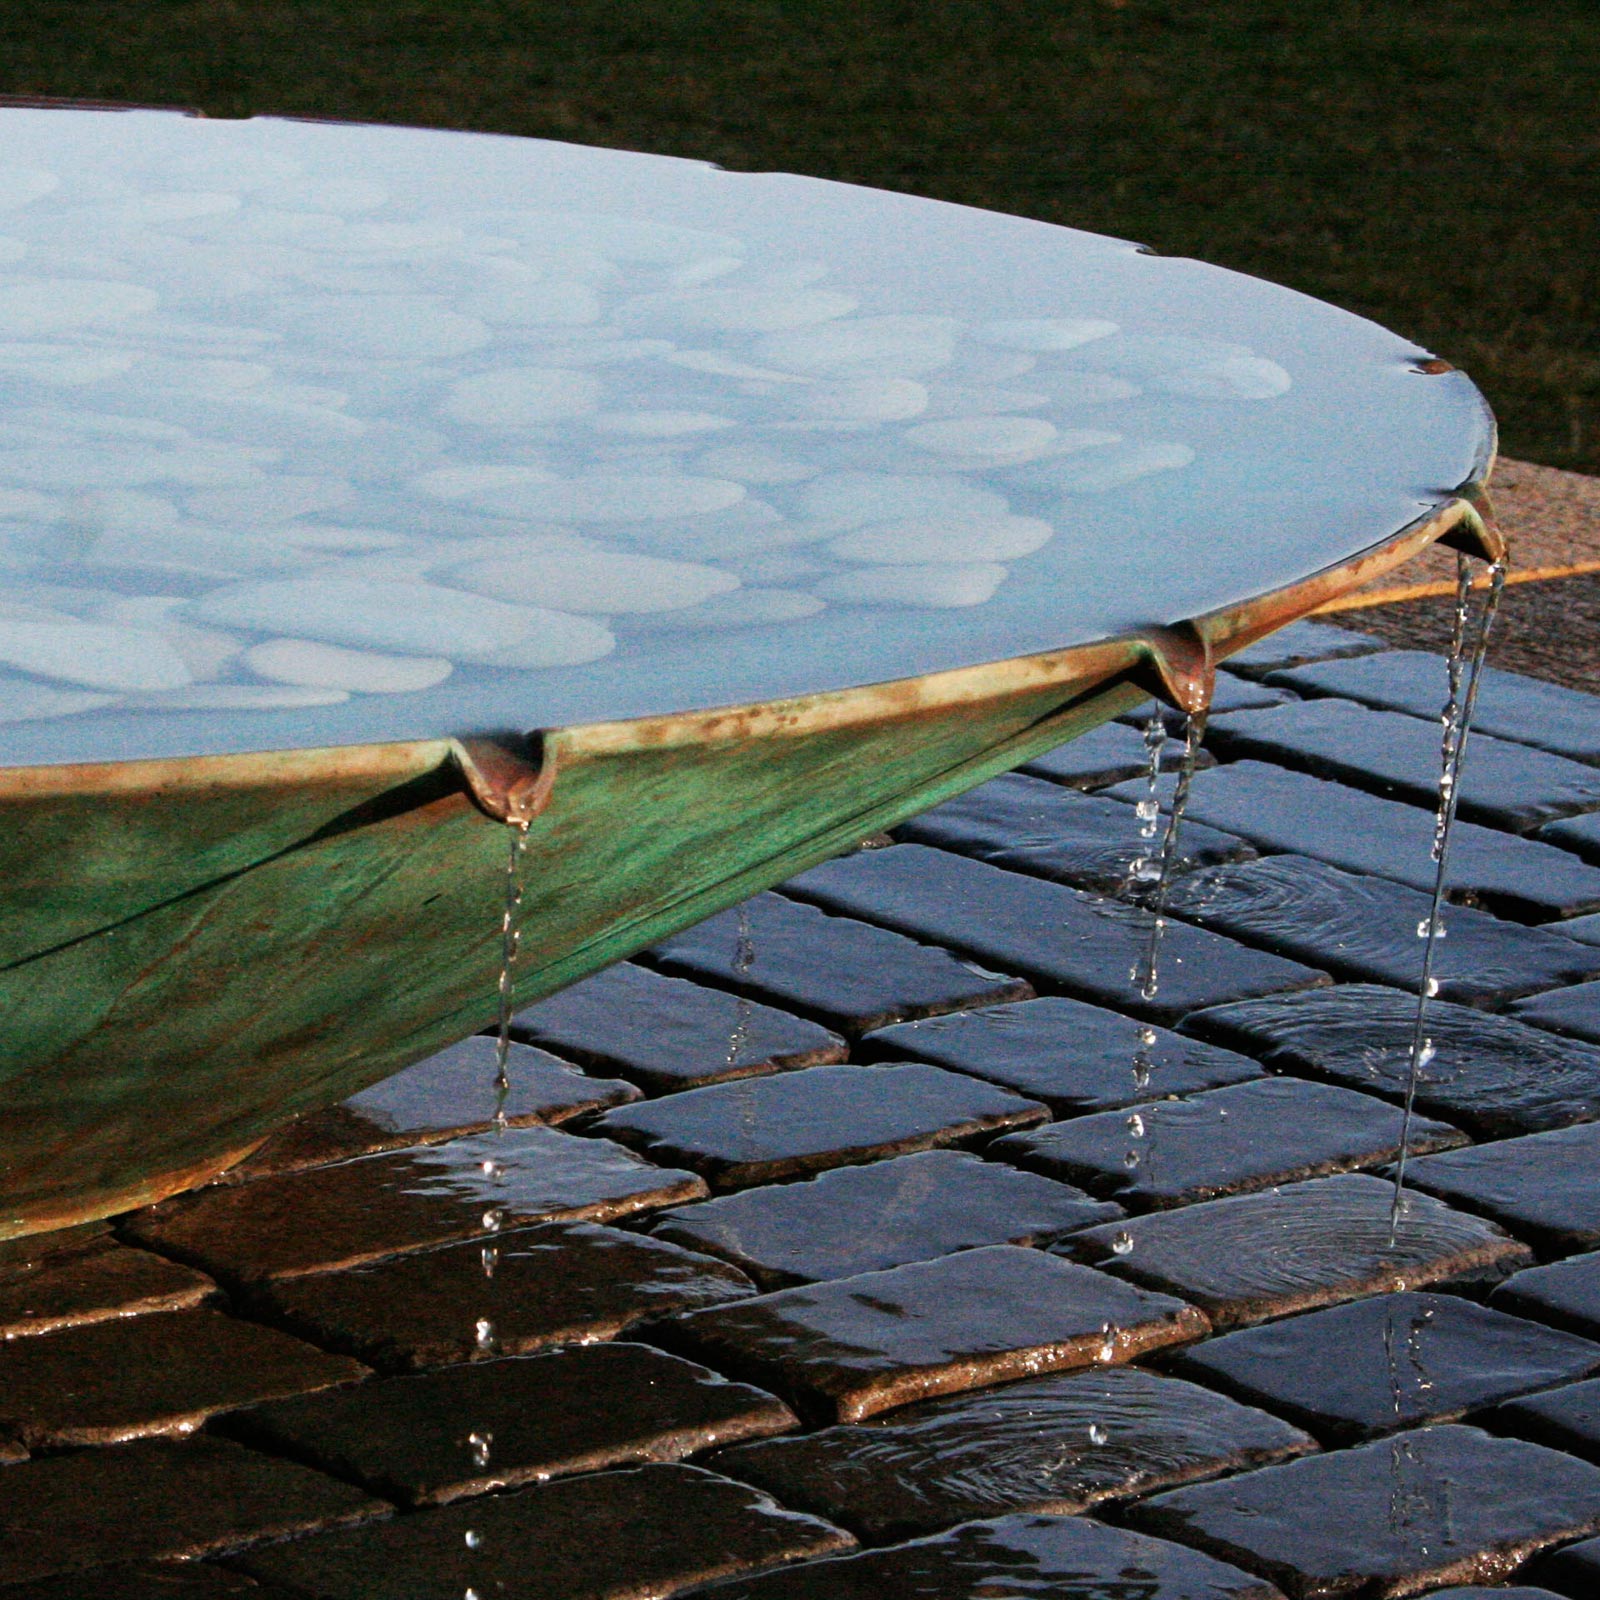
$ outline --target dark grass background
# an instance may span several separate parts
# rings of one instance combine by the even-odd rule
[[[737,169],[783,169],[924,194],[1104,231],[1275,279],[1377,319],[1471,371],[1497,408],[1508,454],[1600,473],[1600,0],[889,0],[95,0],[0,0],[0,92],[194,106],[218,116],[283,113],[491,130],[704,158]]]

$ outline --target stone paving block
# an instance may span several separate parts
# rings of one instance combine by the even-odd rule
[[[1490,1581],[1507,1576],[1534,1552],[1600,1528],[1600,1469],[1523,1441],[1494,1438],[1474,1427],[1446,1425],[1416,1430],[1349,1449],[1267,1467],[1222,1481],[1168,1490],[1127,1511],[1129,1522],[1153,1534],[1174,1537],[1268,1577],[1294,1600],[1410,1594],[1443,1582]]]
[[[1591,764],[1600,764],[1600,717],[1596,713],[1596,697],[1542,680],[1489,666],[1482,673],[1474,725],[1478,731],[1567,756]],[[1445,660],[1438,655],[1417,651],[1390,651],[1361,659],[1314,663],[1273,673],[1267,680],[1302,694],[1339,696],[1373,706],[1403,712],[1437,724],[1447,693]]]
[[[1407,1180],[1419,1189],[1497,1221],[1547,1255],[1563,1255],[1600,1245],[1600,1125],[1587,1124],[1425,1157],[1408,1165]]]
[[[1170,913],[1248,943],[1259,944],[1330,972],[1339,980],[1379,983],[1415,992],[1420,983],[1424,944],[1416,929],[1426,926],[1431,909],[1431,896],[1388,879],[1350,873],[1309,857],[1277,854],[1246,863],[1201,871],[1172,883],[1168,904]],[[1446,937],[1435,945],[1433,972],[1442,999],[1484,1007],[1600,972],[1600,950],[1591,951],[1554,931],[1507,922],[1470,906],[1446,906],[1442,919]]]
[[[1434,818],[1428,810],[1256,760],[1242,760],[1195,775],[1186,818],[1241,836],[1265,852],[1311,856],[1355,873],[1370,873],[1431,893],[1436,869],[1431,858]],[[1458,820],[1452,834],[1448,896],[1520,921],[1540,922],[1577,915],[1600,907],[1600,871],[1553,845]],[[1130,804],[1144,797],[1144,786],[1124,783],[1104,792]],[[1163,803],[1171,799],[1172,779],[1161,780]]]
[[[769,1491],[783,1503],[827,1517],[875,1543],[932,1532],[969,1519],[1019,1512],[1072,1514],[1099,1503],[1293,1457],[1316,1448],[1308,1436],[1283,1421],[1187,1382],[1129,1367],[1056,1375],[916,1404],[864,1423],[839,1425],[806,1436],[762,1441],[717,1452],[710,1465]]]
[[[692,1173],[655,1168],[608,1140],[582,1138],[538,1126],[498,1133],[489,1133],[236,1185],[200,1190],[134,1214],[124,1225],[134,1238],[239,1283],[356,1265],[398,1252],[481,1235],[497,1210],[507,1224],[548,1219],[608,1221],[647,1207],[677,1203],[701,1197],[706,1188]]]
[[[246,1576],[211,1562],[152,1562],[112,1567],[103,1567],[3,1588],[4,1600],[281,1600],[282,1591],[265,1589]]]
[[[1149,948],[1149,914],[1139,908],[927,847],[908,843],[832,861],[790,880],[784,890],[835,910],[968,951],[1043,986],[1063,989],[1080,998],[1164,1023],[1200,1007],[1251,996],[1324,984],[1326,976],[1294,962],[1247,948],[1208,931],[1170,923],[1162,949],[1159,994],[1146,1001],[1132,977]]]
[[[1507,1312],[1544,1322],[1600,1341],[1600,1252],[1574,1256],[1556,1263],[1524,1269],[1496,1287],[1488,1303]]]
[[[1559,1600],[1552,1590],[1518,1584],[1507,1586],[1498,1585],[1491,1587],[1478,1585],[1454,1586],[1447,1589],[1430,1591],[1428,1600]]]
[[[495,1113],[496,1038],[483,1034],[467,1039],[333,1107],[307,1114],[273,1136],[227,1176],[232,1181],[325,1164],[364,1155],[440,1141],[490,1127]],[[510,1126],[553,1123],[639,1098],[639,1090],[621,1080],[590,1077],[543,1050],[512,1042],[506,1067],[511,1086],[504,1109]]]
[[[212,1281],[201,1272],[120,1242],[102,1227],[13,1240],[0,1256],[0,1342],[100,1321],[197,1306],[215,1291]]]
[[[802,1011],[835,1030],[855,1034],[910,1019],[974,1006],[1029,998],[1033,991],[1024,981],[992,973],[940,949],[854,919],[831,916],[812,905],[765,893],[666,941],[652,953],[660,968],[677,976],[729,987],[740,993]]]
[[[1161,840],[1141,838],[1138,822],[1125,804],[1012,772],[996,778],[901,825],[895,832],[897,839],[954,851],[998,866],[1103,893],[1120,894],[1139,888],[1138,865],[1158,859]],[[1180,831],[1174,870],[1180,873],[1254,856],[1254,850],[1237,837],[1187,822]]]
[[[1227,657],[1226,666],[1230,672],[1257,675],[1316,662],[1373,654],[1390,648],[1386,641],[1378,637],[1324,623],[1300,621],[1281,629]]]
[[[1134,1112],[1118,1111],[1080,1117],[1005,1136],[988,1147],[987,1155],[1065,1181],[1136,1211],[1167,1208],[1382,1163],[1398,1156],[1403,1113],[1398,1108],[1346,1089],[1291,1079],[1267,1079],[1175,1099],[1154,1101]],[[1414,1154],[1452,1148],[1467,1142],[1455,1128],[1423,1118],[1415,1118],[1409,1144]]]
[[[907,1544],[811,1563],[707,1591],[704,1600],[942,1600],[1004,1600],[1025,1594],[1078,1600],[1282,1600],[1272,1585],[1198,1552],[1078,1517],[1016,1515],[963,1525]]]
[[[1072,998],[1052,997],[899,1025],[866,1036],[861,1053],[871,1059],[922,1059],[996,1082],[1048,1105],[1056,1115],[1070,1116],[1262,1078],[1264,1070],[1249,1058]]]
[[[348,1358],[328,1354],[284,1333],[202,1308],[100,1322],[0,1344],[0,1427],[33,1448],[110,1444],[150,1435],[188,1433],[216,1412],[359,1380],[369,1369]]]
[[[318,1600],[458,1600],[469,1588],[482,1595],[520,1595],[545,1600],[649,1600],[720,1578],[829,1554],[852,1546],[850,1536],[816,1519],[783,1509],[759,1492],[691,1465],[655,1464],[588,1475],[419,1513],[384,1523],[250,1551],[238,1563],[250,1574]]]
[[[1591,1045],[1558,1038],[1514,1019],[1435,1001],[1428,1010],[1427,1033],[1438,1053],[1418,1074],[1416,1107],[1488,1139],[1562,1126],[1600,1116],[1600,1051]],[[1319,1078],[1400,1101],[1406,1092],[1417,1001],[1401,992],[1371,985],[1348,985],[1318,992],[1236,1004],[1187,1017],[1183,1029],[1223,1045],[1253,1051],[1269,1068]]]
[[[699,1451],[785,1431],[799,1425],[786,1405],[760,1390],[724,1379],[702,1367],[644,1345],[612,1342],[401,1377],[251,1408],[224,1420],[229,1434],[356,1482],[405,1505],[438,1504],[495,1489],[645,1461],[673,1460]]]
[[[345,1525],[388,1514],[392,1508],[361,1490],[299,1465],[263,1455],[227,1440],[198,1435],[182,1441],[150,1441],[38,1459],[0,1471],[0,1584],[19,1583],[95,1567],[153,1559],[190,1559],[264,1540]]]
[[[1539,830],[1536,836],[1543,841],[1570,851],[1593,864],[1600,864],[1600,812],[1591,811],[1587,814],[1551,823]]]
[[[1495,1431],[1516,1435],[1592,1461],[1600,1459],[1600,1377],[1525,1396],[1498,1405],[1482,1420]]]
[[[662,1214],[652,1225],[652,1235],[733,1261],[766,1289],[846,1277],[987,1245],[1047,1243],[1073,1230],[1120,1217],[1121,1207],[1091,1199],[1077,1188],[990,1162],[962,1151],[934,1150],[854,1167],[838,1168],[809,1180],[754,1188]]]
[[[1512,1397],[1579,1379],[1600,1368],[1600,1345],[1476,1304],[1460,1296],[1406,1291],[1341,1305],[1211,1339],[1177,1356],[1176,1371],[1310,1430],[1327,1443],[1344,1444],[1432,1422],[1450,1421]]]
[[[348,1352],[388,1373],[529,1352],[555,1345],[609,1339],[654,1317],[744,1297],[754,1292],[745,1275],[726,1263],[661,1240],[591,1223],[555,1223],[504,1232],[492,1246],[499,1251],[492,1277],[485,1275],[482,1239],[395,1257],[355,1270],[280,1279],[259,1290],[267,1312],[321,1345]],[[479,1319],[488,1322],[488,1340],[477,1338]]]
[[[721,1370],[779,1393],[812,1421],[855,1421],[895,1406],[1047,1371],[1130,1360],[1146,1351],[1197,1337],[1207,1331],[1206,1319],[1194,1308],[1166,1295],[1148,1293],[1092,1270],[1031,1250],[1001,1244],[829,1283],[790,1288],[732,1305],[689,1313],[661,1326],[658,1337]]]
[[[663,1163],[683,1163],[701,1173],[714,1189],[733,1189],[971,1139],[1045,1120],[1047,1108],[993,1085],[925,1063],[909,1062],[876,1066],[826,1065],[776,1076],[712,1085],[609,1112],[595,1122],[596,1129]]]
[[[1135,778],[1148,771],[1148,755],[1140,729],[1118,722],[1109,721],[1024,764],[1020,771],[1077,789],[1092,789]],[[1163,770],[1172,770],[1178,763],[1181,751],[1169,743],[1162,757]],[[1202,750],[1200,757],[1202,766],[1215,765],[1215,757]]]
[[[1380,710],[1347,700],[1327,698],[1230,716],[1207,731],[1207,744],[1226,761],[1253,759],[1296,769],[1433,811],[1437,806],[1441,759],[1439,727],[1400,712]],[[1595,767],[1476,731],[1471,735],[1462,769],[1458,814],[1464,820],[1521,833],[1600,805],[1600,773]]]
[[[1592,914],[1587,916],[1574,918],[1550,925],[1549,932],[1589,945],[1600,945],[1600,914]]]
[[[747,999],[622,962],[516,1014],[515,1036],[600,1072],[614,1072],[656,1094],[720,1081],[843,1060],[848,1051],[844,1040],[813,1022]]]
[[[1600,1044],[1600,981],[1592,981],[1522,1000],[1509,1009],[1519,1019],[1546,1030]]]
[[[1600,1538],[1583,1541],[1545,1555],[1534,1561],[1527,1575],[1548,1584],[1560,1594],[1575,1600],[1591,1600],[1600,1589]]]
[[[1074,1234],[1055,1248],[1152,1289],[1179,1295],[1203,1308],[1218,1330],[1393,1290],[1457,1281],[1492,1282],[1532,1262],[1530,1250],[1491,1223],[1450,1208],[1426,1195],[1409,1194],[1399,1217],[1394,1245],[1390,1244],[1392,1184],[1369,1174],[1346,1174],[1152,1214]]]

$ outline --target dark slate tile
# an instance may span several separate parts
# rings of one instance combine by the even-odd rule
[[[482,1034],[466,1040],[330,1108],[308,1114],[277,1133],[226,1177],[233,1181],[325,1164],[358,1156],[441,1141],[490,1127],[495,1113],[496,1038]],[[510,1126],[555,1122],[639,1098],[639,1090],[621,1080],[591,1077],[542,1050],[512,1042],[506,1067],[511,1086],[503,1111]]]
[[[1138,777],[1148,770],[1148,753],[1140,730],[1120,722],[1107,722],[1024,764],[1022,771],[1075,789],[1092,789]],[[1174,769],[1182,752],[1169,742],[1162,759],[1163,770]],[[1202,750],[1200,759],[1203,766],[1215,765],[1215,757]]]
[[[925,846],[900,845],[832,861],[790,880],[784,890],[832,909],[963,949],[1040,984],[1157,1021],[1171,1021],[1196,1008],[1243,997],[1324,984],[1324,976],[1295,962],[1252,950],[1201,929],[1170,923],[1162,950],[1159,994],[1146,1001],[1133,977],[1149,946],[1149,914],[1138,908]]]
[[[1445,1581],[1501,1579],[1538,1550],[1600,1529],[1600,1469],[1534,1445],[1490,1436],[1475,1428],[1450,1425],[1421,1429],[1334,1453],[1310,1457],[1216,1482],[1167,1491],[1129,1510],[1130,1521],[1152,1533],[1177,1538],[1271,1578],[1291,1598],[1406,1595]]]
[[[1048,1105],[1056,1115],[1070,1116],[1257,1079],[1264,1070],[1248,1057],[1077,1000],[1056,996],[895,1026],[865,1037],[861,1051],[870,1058],[922,1059],[996,1082]]]
[[[597,1129],[661,1162],[681,1162],[697,1170],[715,1189],[732,1189],[952,1143],[1045,1120],[1046,1108],[987,1083],[928,1064],[910,1062],[877,1066],[827,1065],[770,1077],[713,1085],[610,1112],[596,1122]]]
[[[1230,717],[1208,730],[1206,743],[1226,761],[1253,759],[1289,767],[1430,810],[1437,807],[1441,760],[1440,728],[1416,717],[1329,697]],[[1522,832],[1600,805],[1600,770],[1565,757],[1502,740],[1478,730],[1470,736],[1462,768],[1458,816],[1490,827]]]
[[[277,1280],[259,1291],[266,1310],[305,1336],[390,1372],[531,1352],[554,1345],[609,1339],[651,1318],[747,1296],[753,1288],[742,1273],[723,1262],[656,1239],[594,1224],[554,1223],[506,1232],[497,1239],[493,1276],[486,1276],[481,1239],[392,1258],[364,1268]],[[487,1339],[477,1337],[480,1319],[487,1324]]]
[[[1390,1161],[1399,1154],[1402,1111],[1383,1102],[1342,1088],[1290,1079],[1267,1079],[1175,1099],[1155,1101],[1134,1111],[1108,1112],[1049,1124],[997,1140],[986,1154],[1071,1183],[1137,1211],[1161,1209]],[[1464,1135],[1444,1124],[1417,1117],[1413,1122],[1409,1148],[1417,1154],[1465,1144]]]
[[[1600,1044],[1600,981],[1593,981],[1522,1000],[1509,1009],[1519,1019],[1546,1030]]]
[[[199,1304],[215,1291],[211,1280],[193,1269],[120,1242],[103,1229],[39,1235],[15,1241],[0,1259],[0,1342],[109,1319],[187,1308]]]
[[[1273,1586],[1195,1551],[1078,1517],[1016,1515],[968,1524],[906,1544],[810,1563],[755,1579],[734,1582],[707,1593],[706,1600],[889,1600],[971,1600],[1027,1594],[1091,1600],[1281,1600]]]
[[[1024,1511],[1070,1515],[1099,1503],[1293,1457],[1316,1447],[1308,1436],[1285,1422],[1181,1380],[1129,1367],[1056,1375],[915,1404],[863,1423],[838,1425],[809,1435],[736,1446],[711,1458],[715,1469],[765,1488],[784,1503],[826,1517],[875,1543],[929,1533],[962,1521]]]
[[[1513,1019],[1436,1001],[1428,1009],[1427,1034],[1438,1053],[1418,1074],[1417,1108],[1488,1138],[1561,1126],[1600,1116],[1600,1051],[1586,1044],[1560,1039]],[[1350,985],[1317,992],[1221,1007],[1187,1018],[1184,1029],[1223,1045],[1250,1050],[1273,1069],[1317,1077],[1400,1101],[1406,1092],[1416,1009],[1414,997],[1371,985]]]
[[[1243,760],[1195,775],[1186,817],[1246,838],[1263,851],[1311,856],[1354,873],[1370,873],[1431,893],[1435,872],[1431,856],[1434,822],[1432,811],[1254,760]],[[1448,895],[1518,920],[1537,922],[1574,915],[1600,907],[1600,870],[1551,845],[1458,820],[1452,834]],[[1105,793],[1131,803],[1143,797],[1141,785],[1121,784]],[[1163,779],[1164,796],[1171,796],[1171,780]]]
[[[408,1505],[437,1504],[499,1488],[645,1461],[674,1460],[699,1451],[782,1432],[799,1425],[787,1406],[762,1391],[724,1379],[700,1366],[644,1345],[612,1342],[377,1381],[351,1389],[276,1402],[233,1415],[224,1424],[229,1434],[367,1486],[379,1494]]]
[[[1593,864],[1600,864],[1600,812],[1591,811],[1587,814],[1551,823],[1539,830],[1537,836],[1540,840],[1570,851]]]
[[[1326,1442],[1344,1444],[1432,1422],[1449,1421],[1515,1396],[1579,1379],[1600,1368],[1600,1345],[1474,1303],[1460,1296],[1407,1291],[1379,1296],[1224,1335],[1179,1354],[1176,1371],[1309,1429]]]
[[[517,1036],[599,1072],[615,1072],[656,1094],[726,1080],[845,1059],[845,1041],[816,1023],[743,998],[622,962],[518,1013],[513,1022]]]
[[[286,1334],[202,1308],[102,1322],[0,1344],[0,1427],[34,1448],[117,1443],[149,1435],[188,1433],[216,1412],[354,1381],[367,1375],[367,1368],[345,1357],[330,1355]]]
[[[1424,1195],[1408,1194],[1390,1245],[1392,1184],[1372,1175],[1346,1174],[1152,1214],[1073,1235],[1056,1248],[1155,1290],[1176,1294],[1202,1307],[1219,1330],[1386,1291],[1461,1280],[1493,1280],[1531,1263],[1531,1251],[1490,1223],[1450,1208]]]
[[[278,1600],[281,1591],[263,1589],[246,1576],[210,1562],[153,1562],[98,1568],[3,1588],[4,1600]]]
[[[1373,982],[1414,991],[1420,985],[1424,943],[1417,930],[1426,926],[1431,910],[1431,896],[1384,878],[1349,873],[1310,857],[1280,855],[1200,872],[1172,883],[1168,904],[1172,914],[1243,941],[1261,945],[1323,969],[1341,980]],[[1600,954],[1552,931],[1503,921],[1473,907],[1448,906],[1442,916],[1446,937],[1435,945],[1433,972],[1442,998],[1464,1004],[1494,1006],[1508,999],[1600,973]]]
[[[852,1421],[929,1396],[971,1389],[1045,1371],[1129,1360],[1148,1350],[1198,1337],[1208,1329],[1203,1315],[1177,1299],[1132,1288],[1104,1274],[1031,1250],[1002,1244],[828,1283],[786,1289],[740,1303],[686,1314],[661,1327],[660,1336],[724,1371],[780,1393],[813,1421]]]
[[[1600,945],[1600,913],[1574,918],[1550,925],[1549,932],[1589,945]]]
[[[1425,1157],[1408,1165],[1406,1178],[1418,1188],[1497,1221],[1547,1255],[1563,1255],[1600,1246],[1600,1186],[1594,1179],[1600,1167],[1600,1125],[1587,1124]]]
[[[1033,992],[1026,982],[987,971],[944,950],[854,919],[831,916],[815,907],[768,892],[666,941],[652,953],[661,968],[677,976],[716,984],[805,1013],[834,1029],[853,1034],[911,1019],[974,1006],[1029,998]]]
[[[1454,1586],[1447,1589],[1429,1591],[1428,1600],[1560,1600],[1553,1591],[1520,1584],[1506,1586],[1496,1585],[1492,1587],[1478,1585]]]
[[[1018,1172],[962,1151],[934,1150],[855,1167],[838,1168],[810,1180],[755,1188],[664,1213],[652,1224],[652,1235],[733,1261],[766,1289],[846,1277],[992,1244],[1046,1243],[1074,1230],[1122,1215],[1119,1207],[1090,1199],[1082,1191],[1031,1173]]]
[[[1600,1589],[1600,1538],[1583,1541],[1543,1556],[1532,1564],[1527,1575],[1549,1585],[1560,1594],[1575,1600],[1591,1600]]]
[[[1497,1406],[1483,1420],[1496,1431],[1513,1434],[1592,1461],[1600,1459],[1600,1378],[1592,1378],[1536,1394],[1528,1394]]]
[[[1389,649],[1387,642],[1374,636],[1324,623],[1302,621],[1291,624],[1226,657],[1228,671],[1250,675],[1256,675],[1315,662],[1372,654]]]
[[[1524,1269],[1497,1286],[1490,1298],[1490,1304],[1508,1312],[1541,1321],[1600,1341],[1600,1253],[1576,1255],[1556,1263]]]
[[[498,1210],[507,1224],[547,1219],[608,1221],[640,1209],[699,1198],[705,1187],[692,1173],[655,1168],[614,1143],[532,1126],[499,1134],[494,1132],[231,1186],[214,1187],[174,1199],[133,1215],[124,1226],[137,1239],[238,1283],[351,1266],[403,1251],[482,1235]]]
[[[1142,886],[1158,866],[1161,838],[1142,838],[1137,820],[1126,805],[1015,773],[1002,775],[901,825],[895,832],[900,840],[951,850],[1002,867],[1104,893],[1125,893]],[[1187,822],[1181,829],[1173,869],[1179,873],[1254,856],[1254,850],[1238,838]]]
[[[389,1513],[390,1507],[361,1490],[304,1467],[256,1453],[230,1441],[199,1435],[180,1442],[152,1441],[38,1459],[0,1471],[0,1584],[24,1582],[95,1567],[159,1558],[193,1558],[265,1540],[353,1523]]]
[[[317,1600],[459,1600],[464,1593],[525,1595],[542,1600],[643,1600],[739,1573],[826,1555],[854,1544],[847,1534],[815,1519],[782,1509],[758,1491],[687,1464],[652,1464],[636,1468],[588,1475],[419,1513],[384,1523],[251,1551],[238,1562],[249,1574]]]

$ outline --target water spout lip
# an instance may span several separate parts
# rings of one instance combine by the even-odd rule
[[[556,768],[553,750],[541,732],[526,734],[497,734],[451,740],[451,753],[477,806],[492,820],[524,828],[547,807],[553,790]]]
[[[1465,514],[1441,535],[1437,543],[1491,563],[1507,560],[1509,556],[1509,544],[1500,528],[1489,492],[1483,481],[1470,480],[1456,488],[1452,493],[1464,506]]]
[[[1202,629],[1192,622],[1143,629],[1136,638],[1142,658],[1129,674],[1131,680],[1161,701],[1187,714],[1205,711],[1213,699],[1216,669],[1212,644]]]

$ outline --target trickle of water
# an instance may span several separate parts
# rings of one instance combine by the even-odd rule
[[[1098,1423],[1091,1423],[1088,1429],[1088,1436],[1091,1443],[1097,1446],[1102,1446],[1107,1442],[1108,1436],[1107,1428]]]
[[[497,1040],[493,1086],[495,1097],[493,1127],[502,1132],[506,1125],[506,1106],[510,1088],[509,1073],[510,1031],[515,1005],[515,970],[521,943],[521,909],[524,896],[523,863],[530,835],[530,822],[524,821],[511,827],[501,922],[501,962],[497,991]]]
[[[492,1320],[488,1318],[478,1318],[475,1324],[475,1344],[477,1349],[485,1352],[490,1351],[494,1348],[496,1336]]]
[[[1417,927],[1424,944],[1417,1007],[1411,1042],[1399,1149],[1390,1214],[1389,1245],[1393,1247],[1398,1229],[1417,1087],[1421,1073],[1436,1052],[1426,1033],[1428,1006],[1439,990],[1432,971],[1438,941],[1445,936],[1443,918],[1451,836],[1459,801],[1463,760],[1477,699],[1490,633],[1506,582],[1508,564],[1503,558],[1491,564],[1487,592],[1476,618],[1472,614],[1471,564],[1465,553],[1458,553],[1455,603],[1451,647],[1447,663],[1448,696],[1441,717],[1441,766],[1432,850],[1435,871],[1429,913]]]
[[[474,1431],[468,1435],[467,1441],[474,1466],[481,1469],[488,1466],[491,1458],[493,1435],[487,1431]]]
[[[741,902],[737,909],[737,921],[735,947],[732,973],[736,981],[742,984],[752,970],[756,955],[748,902]],[[748,1040],[754,1011],[754,1003],[742,993],[738,998],[735,1025],[730,1035],[724,1065],[730,1069],[737,1065],[738,1059]]]
[[[1150,903],[1151,918],[1148,943],[1142,958],[1129,975],[1143,1000],[1153,1000],[1159,991],[1159,960],[1166,924],[1165,909],[1177,856],[1178,839],[1207,723],[1206,710],[1186,714],[1183,736],[1183,752],[1177,775],[1166,827],[1161,843]]]
[[[1145,775],[1146,793],[1134,806],[1139,823],[1139,836],[1143,841],[1153,840],[1157,835],[1160,813],[1158,788],[1167,736],[1162,710],[1158,705],[1153,711],[1143,730],[1146,765]],[[1144,849],[1129,862],[1128,885],[1153,882],[1159,876],[1159,858],[1148,849]]]
[[[1114,1325],[1107,1323],[1102,1326],[1102,1341],[1097,1352],[1097,1360],[1102,1363],[1108,1363],[1114,1360],[1116,1353],[1116,1340],[1117,1330]]]

